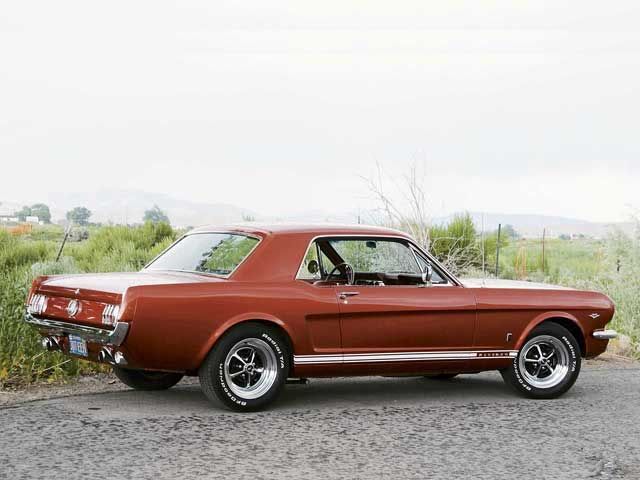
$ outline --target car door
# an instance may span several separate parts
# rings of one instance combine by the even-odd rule
[[[345,361],[358,360],[358,355],[373,354],[370,361],[402,360],[423,360],[438,359],[439,352],[448,352],[441,359],[457,356],[462,359],[466,358],[465,351],[472,349],[476,320],[476,304],[473,292],[456,284],[437,268],[434,272],[433,284],[404,284],[399,277],[421,274],[423,269],[412,246],[405,239],[368,237],[330,240],[329,244],[342,260],[352,265],[355,271],[355,285],[336,285],[334,289],[339,302],[342,345]],[[394,354],[410,354],[403,358]],[[332,261],[325,257],[325,264]]]
[[[453,351],[472,349],[476,318],[476,309],[475,298],[472,292],[462,287],[453,285],[424,287],[412,286],[366,286],[357,285],[334,287],[339,302],[343,354],[370,352],[398,352]]]

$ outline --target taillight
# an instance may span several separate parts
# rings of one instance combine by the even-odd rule
[[[31,296],[28,305],[28,313],[35,315],[39,315],[45,312],[47,305],[48,299],[45,295],[39,294],[35,294]]]
[[[118,319],[120,311],[120,306],[118,305],[109,304],[105,306],[102,315],[102,323],[106,325],[114,325]]]

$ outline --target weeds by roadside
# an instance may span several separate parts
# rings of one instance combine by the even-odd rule
[[[13,384],[27,383],[44,378],[54,380],[71,375],[104,370],[101,366],[53,353],[45,353],[41,348],[39,335],[23,322],[24,304],[32,279],[39,275],[90,272],[119,271],[136,271],[170,244],[178,234],[168,225],[149,223],[138,227],[108,226],[97,230],[87,241],[68,245],[60,262],[54,262],[59,245],[57,236],[50,233],[31,235],[35,238],[15,237],[0,229],[0,387]]]

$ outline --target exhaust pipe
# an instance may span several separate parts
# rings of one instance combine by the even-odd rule
[[[59,345],[59,341],[56,337],[50,336],[48,337],[44,337],[41,341],[42,347],[48,351],[54,351],[61,350],[60,343]]]
[[[123,352],[116,351],[114,355],[114,361],[116,365],[118,365],[123,366],[128,364],[128,363],[125,357],[122,353]]]
[[[101,362],[105,363],[114,364],[115,362],[113,355],[110,349],[105,347],[104,347],[99,351],[98,356],[98,360]]]

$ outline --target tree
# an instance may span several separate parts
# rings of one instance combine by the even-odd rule
[[[30,206],[25,206],[20,210],[16,212],[15,211],[15,216],[17,216],[20,221],[25,221],[27,217],[32,215],[32,211]]]
[[[88,225],[89,221],[88,221],[92,214],[90,210],[85,207],[75,207],[75,208],[67,212],[66,215],[67,220],[79,225],[84,226]]]
[[[166,213],[161,210],[158,205],[154,205],[151,209],[144,211],[143,222],[150,222],[155,224],[160,223],[165,223],[170,224],[169,218]]]
[[[380,165],[377,166],[377,176],[372,178],[363,178],[382,216],[382,221],[378,223],[407,232],[425,249],[431,251],[438,260],[455,273],[461,273],[482,264],[482,252],[473,221],[469,214],[456,215],[447,225],[432,225],[431,205],[426,184],[425,167],[421,168],[414,162],[408,173],[399,180],[387,176],[396,186],[396,194],[389,193],[384,184],[385,176]]]
[[[49,207],[46,204],[38,203],[31,206],[31,215],[36,216],[42,221],[47,224],[51,222],[51,215]]]
[[[431,226],[430,205],[421,177],[425,173],[419,171],[418,166],[414,163],[409,172],[402,180],[401,190],[401,198],[396,198],[385,189],[384,175],[381,165],[377,163],[377,176],[370,178],[362,177],[378,205],[378,211],[384,216],[382,223],[388,226],[401,229],[410,233],[423,248],[429,249],[431,239],[430,234]]]
[[[503,236],[509,239],[519,239],[521,236],[515,229],[512,225],[508,224],[507,224],[502,227],[501,236]]]

